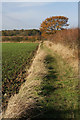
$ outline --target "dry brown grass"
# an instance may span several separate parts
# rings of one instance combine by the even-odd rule
[[[55,44],[55,43],[48,41],[46,41],[43,43],[53,51],[54,54],[54,52],[60,55],[61,57],[62,55],[62,57],[67,63],[68,64],[72,66],[74,70],[78,73],[78,52],[76,49],[76,56],[75,54],[75,50],[74,49],[70,49],[66,46],[62,45],[64,44],[59,43]]]
[[[62,56],[67,62],[69,64],[75,69],[76,69],[78,73],[78,64],[79,50],[79,36],[78,32],[79,34],[79,29],[77,28],[71,28],[73,29],[69,29],[58,31],[54,34],[53,35],[49,35],[47,38],[48,42],[45,42],[45,44],[49,47],[55,52]]]
[[[61,31],[57,31],[56,34],[55,34],[48,36],[48,38],[47,39],[55,43],[60,43],[66,45],[72,49],[76,49],[78,44],[78,28],[74,28],[74,29],[63,30]]]
[[[32,108],[33,110],[36,105],[37,108],[36,104],[38,100],[43,99],[42,97],[40,98],[37,93],[38,92],[40,91],[35,90],[40,86],[42,75],[43,75],[47,72],[44,65],[43,60],[44,62],[44,58],[46,54],[43,50],[40,49],[40,46],[35,57],[33,61],[32,65],[29,70],[28,73],[28,77],[26,78],[26,82],[22,85],[18,94],[16,94],[10,98],[10,101],[9,99],[7,110],[6,110],[4,114],[3,112],[3,118],[19,118],[26,115],[28,116],[26,117],[30,116],[31,112]]]

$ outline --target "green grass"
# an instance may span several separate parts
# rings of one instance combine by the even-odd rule
[[[29,67],[31,62],[31,58],[33,57],[36,50],[38,46],[38,43],[2,43],[2,87],[3,101],[4,104],[5,99],[4,95],[6,94],[7,97],[10,97],[12,94],[17,93],[21,85],[25,80],[24,78],[25,68],[26,66]]]
[[[48,53],[46,57],[44,62],[48,71],[47,75],[43,77],[43,79],[40,90],[41,92],[38,94],[44,98],[44,101],[41,101],[41,106],[43,106],[43,114],[39,116],[36,118],[34,119],[42,119],[42,118],[47,120],[50,119],[68,119],[72,119],[79,120],[80,116],[79,117],[78,106],[79,108],[78,93],[79,91],[77,89],[78,79],[73,77],[77,75],[73,69],[63,60],[61,56],[60,56],[55,53],[53,55],[52,51],[51,51],[47,49],[47,53]]]

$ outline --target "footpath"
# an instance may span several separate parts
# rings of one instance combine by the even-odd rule
[[[79,119],[78,106],[78,90],[76,89],[77,83],[78,80],[73,77],[75,73],[74,71],[69,64],[67,64],[63,58],[51,49],[45,44],[43,43],[44,44],[40,44],[38,50],[30,68],[28,71],[28,75],[24,84],[23,83],[18,94],[16,94],[10,98],[7,109],[3,115],[3,118],[23,118],[29,120],[38,120],[42,119],[46,120],[57,119],[76,119],[74,118]]]

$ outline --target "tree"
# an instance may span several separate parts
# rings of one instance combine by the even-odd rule
[[[69,18],[62,16],[53,16],[49,18],[47,18],[41,23],[40,30],[42,32],[42,36],[44,36],[46,34],[47,35],[48,34],[52,34],[56,31],[58,30],[62,30],[66,28],[64,27],[69,25],[68,23],[67,25],[68,19]]]

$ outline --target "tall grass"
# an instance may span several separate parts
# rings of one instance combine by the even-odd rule
[[[77,49],[78,45],[78,28],[72,28],[74,29],[69,29],[58,31],[54,34],[47,37],[48,40],[50,40],[55,43],[59,43],[69,46],[69,48],[74,49],[74,48]]]

